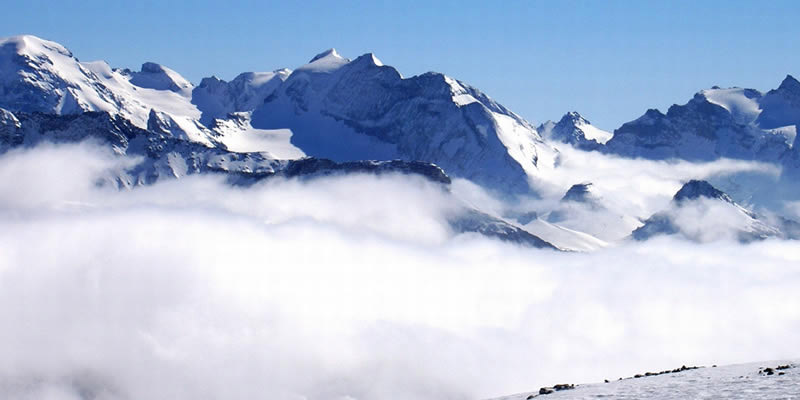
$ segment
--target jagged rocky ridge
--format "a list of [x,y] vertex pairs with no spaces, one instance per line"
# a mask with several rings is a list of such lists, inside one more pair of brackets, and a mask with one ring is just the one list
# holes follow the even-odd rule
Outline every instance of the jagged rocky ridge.
[[797,145],[797,125],[800,121],[800,83],[789,74],[777,88],[769,91],[765,94],[753,89],[715,87],[698,92],[687,104],[671,106],[665,114],[655,109],[649,109],[640,118],[622,125],[608,138],[602,136],[606,142],[602,143],[596,139],[599,130],[576,112],[567,113],[558,123],[549,122],[541,125],[538,129],[543,136],[559,142],[567,143],[584,150],[595,150],[632,158],[663,159],[681,159],[693,161],[707,161],[725,158],[760,161],[776,164],[784,168],[784,175],[788,178],[797,178],[800,167],[800,149]]
[[612,134],[595,127],[577,112],[567,112],[557,123],[549,122],[542,124],[536,130],[545,137],[558,142],[567,143],[584,150],[596,150],[602,147],[606,142],[612,138]]

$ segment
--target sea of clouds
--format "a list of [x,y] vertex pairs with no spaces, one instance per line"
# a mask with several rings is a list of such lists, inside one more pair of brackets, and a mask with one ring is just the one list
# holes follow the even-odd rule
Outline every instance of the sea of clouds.
[[[0,158],[0,397],[10,399],[461,399],[479,399],[525,391],[560,382],[590,382],[693,364],[718,364],[797,357],[800,329],[800,246],[794,241],[768,240],[745,245],[725,238],[700,244],[666,236],[640,243],[627,242],[592,253],[566,253],[520,247],[475,235],[452,233],[446,220],[466,203],[493,210],[545,204],[549,197],[508,205],[465,182],[456,182],[451,192],[420,178],[401,176],[347,176],[302,180],[270,180],[248,188],[233,188],[216,176],[192,176],[127,191],[97,184],[137,160],[120,159],[87,143],[13,151]],[[571,175],[557,178],[566,187],[585,177],[606,189],[611,201],[645,216],[666,205],[682,179],[742,166],[677,164],[667,177],[658,163],[597,158],[595,165],[578,164]],[[625,196],[611,186],[641,187],[642,196]],[[622,161],[634,176],[612,167]],[[564,188],[552,183],[553,197]]]

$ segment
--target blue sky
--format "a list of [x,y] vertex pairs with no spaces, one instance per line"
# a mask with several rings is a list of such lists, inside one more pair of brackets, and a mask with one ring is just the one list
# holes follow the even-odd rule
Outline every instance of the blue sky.
[[574,109],[602,128],[610,130],[641,115],[647,108],[666,109],[670,104],[686,102],[695,91],[715,85],[752,87],[763,91],[777,86],[786,74],[800,75],[800,2],[784,1],[556,1],[364,1],[251,2],[195,1],[90,1],[60,2],[29,0],[4,4],[0,36],[30,33],[65,44],[80,60],[106,59],[112,66],[138,68],[143,61],[155,61],[173,68],[195,83],[212,74],[228,80],[243,71],[261,71],[302,65],[318,52],[333,46],[350,59],[369,51],[407,76],[432,70],[445,73],[479,88],[534,123],[557,118]]

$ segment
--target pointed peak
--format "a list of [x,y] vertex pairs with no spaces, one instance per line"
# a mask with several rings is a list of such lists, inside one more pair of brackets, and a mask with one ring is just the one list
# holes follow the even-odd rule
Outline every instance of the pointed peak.
[[590,204],[598,201],[599,197],[594,191],[592,187],[594,185],[590,182],[585,182],[583,183],[575,184],[569,188],[560,201],[565,202],[569,201]]
[[185,95],[189,95],[193,85],[174,70],[154,62],[146,62],[142,64],[140,72],[133,72],[129,74],[131,83],[139,87],[160,90],[168,90]]
[[587,120],[580,115],[577,111],[570,111],[565,114],[561,119],[558,124],[562,125],[565,124],[573,124],[573,125],[582,123],[591,124]]
[[314,63],[314,62],[324,58],[329,58],[329,57],[333,58],[342,59],[344,58],[337,52],[335,48],[331,48],[329,49],[324,51],[318,54],[312,58],[309,62],[310,63]]
[[703,180],[689,180],[674,196],[672,200],[679,203],[688,200],[693,200],[703,198],[719,199],[731,203],[733,203],[732,199],[725,193],[717,189],[707,181]]
[[375,58],[375,54],[371,53],[367,53],[362,55],[355,59],[355,61],[361,60],[365,60],[370,63],[374,65],[376,65],[380,67],[383,66],[383,62],[376,57]]
[[780,85],[778,89],[785,89],[783,90],[790,89],[795,90],[800,89],[800,82],[791,75],[787,74],[787,75]]

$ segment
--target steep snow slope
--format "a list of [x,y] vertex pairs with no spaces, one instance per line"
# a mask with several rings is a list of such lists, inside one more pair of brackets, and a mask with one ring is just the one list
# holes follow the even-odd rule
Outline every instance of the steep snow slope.
[[278,159],[298,159],[306,156],[303,151],[291,143],[292,132],[288,129],[278,129],[274,130],[256,129],[251,126],[251,112],[237,112],[229,114],[226,119],[214,119],[210,128],[218,135],[214,138],[225,146],[226,150],[237,152],[258,152],[266,154],[271,158]]
[[196,122],[201,116],[200,111],[191,102],[191,84],[174,71],[154,63],[145,63],[140,72],[113,69],[103,61],[81,63],[65,48],[59,44],[32,36],[17,36],[0,40],[0,106],[10,111],[55,113],[60,115],[81,113],[89,111],[104,112],[124,117],[140,128],[146,128],[151,117],[151,110],[155,110],[183,130],[182,135],[191,140],[212,146],[213,140],[209,131]]
[[453,175],[469,179],[485,186],[513,193],[529,192],[528,180],[554,167],[556,153],[527,122],[475,89],[442,74],[429,73],[404,79],[394,68],[384,65],[373,54],[366,54],[351,61],[342,57],[332,49],[315,56],[309,63],[293,71],[253,114],[252,126],[261,129],[289,129],[293,132],[292,143],[309,155],[343,161],[361,159],[413,159],[434,162]]
[[743,400],[760,399],[796,399],[800,394],[800,360],[788,361],[775,361],[693,369],[672,373],[611,381],[607,383],[598,383],[577,385],[572,389],[562,390],[547,394],[541,394],[537,391],[502,397],[494,400],[526,400],[534,398],[544,400],[612,399],[642,399],[665,400],[702,399],[739,399]]
[[533,234],[546,240],[561,249],[576,251],[592,251],[601,249],[609,246],[612,244],[585,233],[566,228],[557,224],[550,223],[544,220],[538,218],[522,226],[525,230]]
[[112,111],[118,108],[121,100],[103,85],[98,84],[98,80],[94,73],[76,61],[69,51],[58,43],[47,41],[31,36],[17,36],[8,38],[0,39],[0,106],[11,111],[30,111],[53,112],[66,114],[87,111]]

